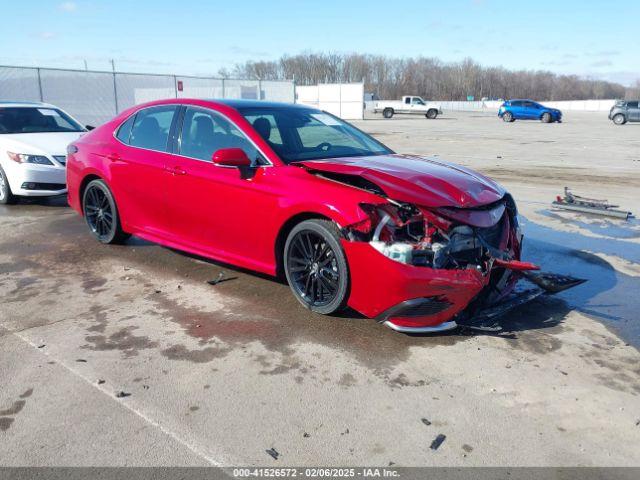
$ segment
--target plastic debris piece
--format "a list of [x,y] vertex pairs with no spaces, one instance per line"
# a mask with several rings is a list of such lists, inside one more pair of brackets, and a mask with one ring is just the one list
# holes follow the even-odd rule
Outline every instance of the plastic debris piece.
[[273,447],[270,449],[266,450],[266,453],[276,460],[277,460],[280,454]]
[[439,434],[432,442],[430,446],[431,449],[435,451],[436,450],[440,447],[445,440],[447,436],[443,434]]

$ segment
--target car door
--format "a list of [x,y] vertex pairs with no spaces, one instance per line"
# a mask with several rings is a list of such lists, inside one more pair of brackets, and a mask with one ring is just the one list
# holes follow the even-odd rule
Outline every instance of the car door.
[[640,121],[640,106],[638,101],[634,101],[630,102],[627,102],[627,106],[629,118],[630,121]]
[[411,113],[411,98],[410,96],[406,96],[405,98],[404,96],[404,103],[401,111],[405,113]]
[[515,119],[521,119],[525,117],[523,117],[522,106],[522,101],[511,101],[510,103],[511,107],[509,109]]
[[537,110],[534,103],[530,101],[523,101],[522,104],[522,114],[521,114],[523,119],[531,119],[536,118],[537,112]]
[[168,232],[168,220],[166,206],[167,177],[166,172],[172,133],[175,125],[177,105],[160,105],[140,110],[121,125],[115,136],[120,142],[114,142],[114,146],[108,157],[111,164],[111,186],[116,197],[122,218],[130,228],[141,230],[156,236],[164,237]]
[[[262,225],[268,221],[268,212],[277,210],[277,196],[269,191],[269,170],[274,170],[255,146],[233,123],[220,113],[204,108],[188,106],[184,110],[177,145],[178,149],[172,157],[169,186],[168,205],[172,234],[175,241],[190,250],[213,256],[222,260],[261,270],[269,269],[268,263],[247,265],[258,257],[256,245]],[[249,158],[255,162],[255,167],[243,170],[233,167],[218,166],[212,162],[213,153],[221,148],[243,148]]]

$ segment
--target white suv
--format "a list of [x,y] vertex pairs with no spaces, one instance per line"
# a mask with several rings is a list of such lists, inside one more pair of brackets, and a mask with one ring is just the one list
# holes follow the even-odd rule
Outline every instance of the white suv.
[[75,140],[87,130],[65,112],[52,105],[42,103],[0,102],[0,204],[14,203],[17,196],[52,196],[66,194],[66,146]]

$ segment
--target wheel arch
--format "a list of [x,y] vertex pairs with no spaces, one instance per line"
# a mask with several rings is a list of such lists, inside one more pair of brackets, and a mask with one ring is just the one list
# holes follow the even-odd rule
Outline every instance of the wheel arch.
[[319,219],[332,221],[337,223],[335,219],[331,218],[324,214],[318,212],[308,211],[300,212],[287,219],[280,228],[274,244],[274,249],[276,264],[276,276],[280,279],[285,279],[284,268],[284,247],[288,236],[292,229],[298,224],[304,221],[312,219]]
[[88,184],[92,181],[98,179],[106,182],[104,178],[94,173],[91,173],[85,176],[84,176],[80,184],[78,191],[78,198],[80,209],[80,213],[84,216],[83,208],[84,198],[84,193]]

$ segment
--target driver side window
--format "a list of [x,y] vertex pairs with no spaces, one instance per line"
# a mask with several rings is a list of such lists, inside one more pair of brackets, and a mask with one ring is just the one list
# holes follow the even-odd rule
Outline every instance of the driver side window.
[[254,165],[268,164],[255,147],[237,127],[223,116],[214,112],[197,108],[187,107],[185,114],[181,133],[179,153],[184,156],[211,162],[213,154],[219,149],[228,148],[242,148]]

